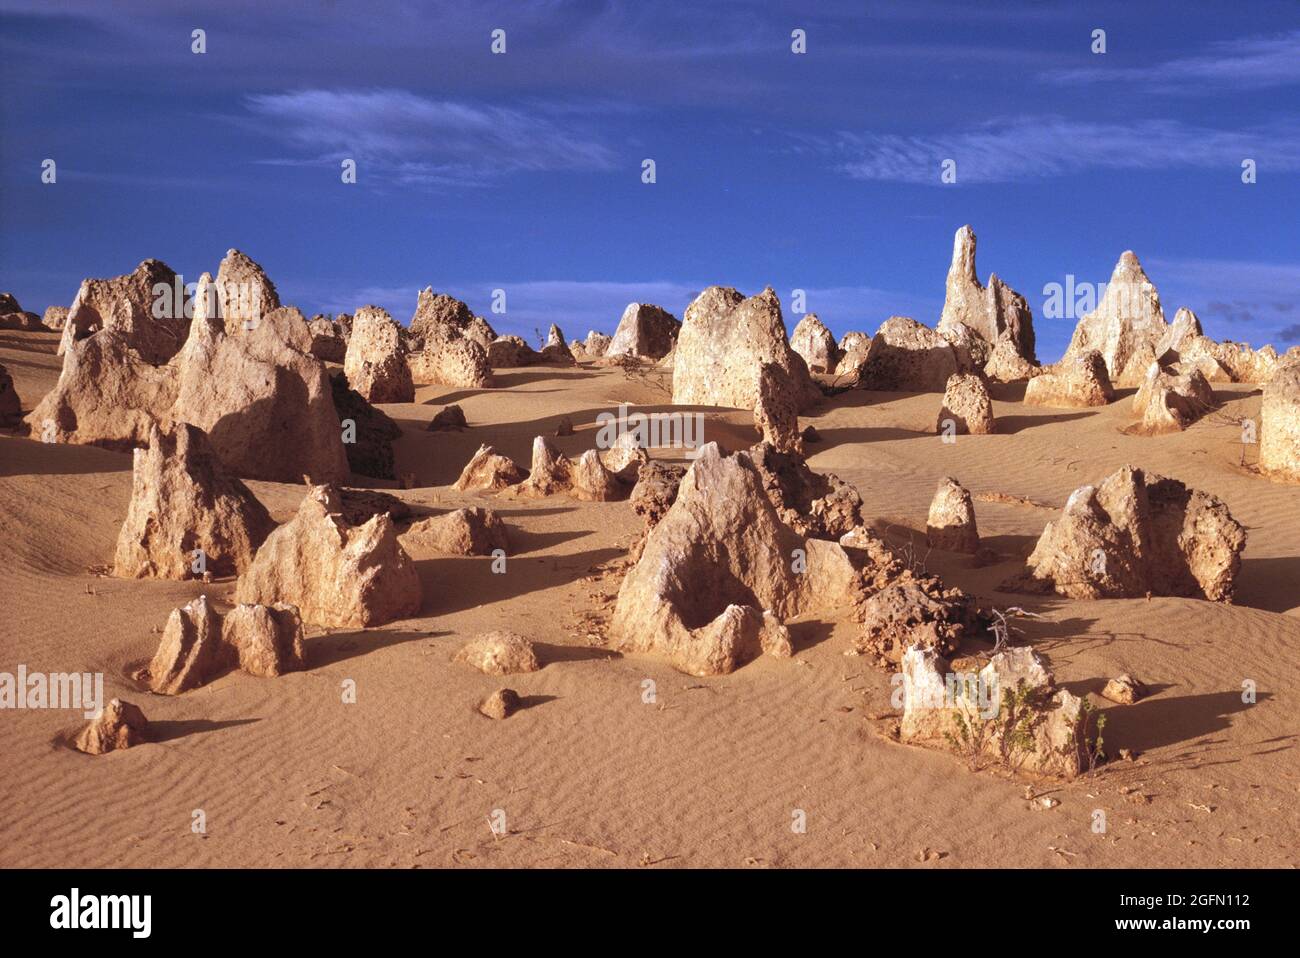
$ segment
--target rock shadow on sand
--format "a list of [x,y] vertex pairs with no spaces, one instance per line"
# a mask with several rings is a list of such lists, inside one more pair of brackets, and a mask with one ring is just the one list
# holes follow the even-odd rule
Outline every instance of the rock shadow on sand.
[[448,631],[419,631],[375,629],[371,630],[353,630],[322,634],[307,638],[304,644],[307,670],[329,666],[379,650],[415,641],[430,640],[452,634]]

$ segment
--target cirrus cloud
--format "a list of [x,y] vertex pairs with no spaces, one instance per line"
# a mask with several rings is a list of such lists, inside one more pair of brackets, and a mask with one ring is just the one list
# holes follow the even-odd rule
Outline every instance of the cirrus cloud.
[[602,171],[614,168],[614,151],[582,122],[580,113],[569,105],[504,106],[429,98],[404,90],[385,89],[361,91],[313,89],[249,96],[245,102],[257,126],[299,152],[296,156],[263,161],[274,163],[334,162],[351,157],[383,181],[403,186],[474,186],[505,174],[562,171]]
[[1263,168],[1279,171],[1300,170],[1300,130],[1290,123],[1240,131],[1204,128],[1173,119],[1120,122],[1081,121],[1058,116],[1002,119],[950,134],[841,133],[829,142],[829,149],[840,158],[836,168],[852,177],[865,180],[941,185],[940,168],[945,159],[956,161],[956,183],[999,183],[1064,176],[1095,169],[1152,170],[1191,169],[1238,170],[1243,157],[1255,158]]

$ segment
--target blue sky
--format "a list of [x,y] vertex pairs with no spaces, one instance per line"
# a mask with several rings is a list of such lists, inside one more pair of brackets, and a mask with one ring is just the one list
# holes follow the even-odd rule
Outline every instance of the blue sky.
[[[286,300],[311,313],[378,303],[406,322],[424,285],[458,294],[502,331],[526,334],[557,321],[571,338],[614,326],[627,301],[653,301],[678,314],[705,284],[727,284],[751,293],[770,283],[788,305],[796,287],[834,331],[873,330],[892,313],[937,323],[954,230],[969,222],[977,233],[980,278],[994,271],[1031,302],[1042,360],[1060,356],[1074,321],[1042,316],[1047,283],[1104,283],[1123,249],[1137,251],[1167,307],[1192,306],[1214,336],[1282,346],[1300,342],[1300,8],[1298,3],[967,2],[662,4],[648,2],[434,3],[124,3],[0,0],[0,284],[32,310],[70,302],[82,277],[122,274],[146,257],[162,258],[191,281],[236,246],[263,264]],[[507,315],[488,313],[493,288],[506,289]],[[341,183],[341,159],[356,159],[358,183]],[[57,183],[40,183],[43,159],[56,159]],[[1242,159],[1257,161],[1258,182],[1241,183]],[[642,159],[656,160],[657,183],[641,183]],[[791,53],[793,29],[806,30],[807,54]],[[956,160],[957,183],[940,182],[940,163]],[[193,29],[207,31],[207,53],[191,53]],[[506,30],[506,54],[490,52],[493,29]],[[1106,54],[1091,53],[1093,29],[1106,30]]]

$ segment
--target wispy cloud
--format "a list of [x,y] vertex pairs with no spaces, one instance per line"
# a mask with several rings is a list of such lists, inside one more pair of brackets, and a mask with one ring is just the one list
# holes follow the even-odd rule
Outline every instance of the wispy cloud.
[[1093,169],[1155,170],[1184,169],[1239,170],[1243,158],[1256,158],[1261,170],[1294,171],[1300,168],[1300,129],[1290,123],[1239,131],[1204,128],[1172,119],[1129,122],[1091,122],[1054,116],[1006,118],[952,134],[905,135],[888,133],[841,133],[826,145],[839,158],[838,169],[852,177],[865,180],[941,185],[941,164],[950,158],[956,162],[956,183],[997,183],[1065,176]]
[[1045,72],[1042,77],[1050,82],[1070,84],[1121,83],[1141,86],[1150,91],[1193,94],[1267,88],[1300,83],[1300,29],[1270,37],[1241,38],[1215,43],[1198,55],[1137,67],[1112,67],[1108,56],[1095,56],[1090,67],[1064,69]]
[[581,115],[569,105],[501,106],[427,98],[404,90],[339,91],[315,89],[248,96],[247,108],[263,129],[299,152],[293,157],[265,161],[276,163],[335,162],[351,157],[358,162],[359,177],[375,176],[384,182],[404,186],[472,186],[509,173],[612,169],[614,152],[581,122]]

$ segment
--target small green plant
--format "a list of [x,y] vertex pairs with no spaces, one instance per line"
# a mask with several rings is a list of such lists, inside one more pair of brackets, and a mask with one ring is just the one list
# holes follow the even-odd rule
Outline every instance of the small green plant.
[[1037,731],[1045,717],[1045,690],[1027,687],[1022,679],[1015,688],[1000,690],[997,714],[987,720],[981,715],[977,695],[979,678],[973,675],[962,677],[957,701],[953,710],[952,730],[944,733],[945,740],[952,750],[966,759],[973,772],[989,765],[990,760],[1012,771],[1020,767],[1028,756],[1036,754],[1038,749]]
[[1045,690],[1027,687],[1022,678],[1013,690],[1002,690],[999,712],[997,720],[998,730],[996,739],[999,745],[1001,764],[1009,768],[1019,768],[1026,756],[1035,754],[1037,750],[1037,730],[1045,718]]
[[1098,711],[1085,697],[1081,705],[1082,720],[1080,725],[1083,742],[1084,757],[1087,763],[1089,775],[1095,773],[1098,764],[1104,763],[1106,759],[1103,734],[1107,719],[1106,713]]
[[999,722],[983,718],[979,697],[981,680],[977,674],[963,673],[957,675],[952,700],[948,707],[952,709],[952,730],[945,732],[944,737],[950,749],[965,758],[972,771],[977,771],[986,766],[990,754],[998,754],[997,739],[999,732]]

